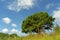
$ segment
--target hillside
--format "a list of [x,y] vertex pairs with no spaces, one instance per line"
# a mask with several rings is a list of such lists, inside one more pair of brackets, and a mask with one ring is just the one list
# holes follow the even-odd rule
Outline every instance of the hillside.
[[24,37],[20,37],[15,34],[11,34],[11,35],[0,33],[0,40],[60,40],[60,34],[56,33],[50,35],[42,34],[44,35],[40,34],[32,35],[32,34],[28,36]]

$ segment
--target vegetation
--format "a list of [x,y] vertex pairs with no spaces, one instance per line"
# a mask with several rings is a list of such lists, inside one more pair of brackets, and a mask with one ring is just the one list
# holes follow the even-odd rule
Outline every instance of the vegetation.
[[60,35],[60,26],[59,25],[55,25],[57,26],[54,28],[54,33],[59,33]]
[[52,34],[48,35],[44,34],[34,34],[36,35],[31,34],[28,36],[24,37],[20,37],[15,34],[10,35],[6,34],[0,33],[0,40],[60,40],[60,36],[59,32],[56,31],[60,31],[56,29],[55,30]]
[[[41,31],[47,30],[51,29],[49,30],[51,30],[52,26],[53,27],[53,31],[50,35],[44,34],[30,34],[29,36],[21,37],[16,34],[10,34],[12,35],[1,33],[0,34],[0,40],[60,40],[60,29],[59,25],[56,25],[56,27],[53,26],[53,23],[55,19],[56,18],[52,18],[52,16],[49,16],[48,13],[44,12],[41,12],[34,14],[30,16],[27,17],[29,18],[27,18],[23,21],[22,28],[22,32],[29,33],[27,32],[32,32],[41,33]],[[43,30],[43,29],[44,29],[45,30]]]
[[55,17],[54,19],[51,15],[50,17],[47,12],[39,12],[34,14],[30,16],[29,16],[23,21],[22,28],[22,32],[29,33],[27,32],[32,32],[41,33],[42,31],[51,29],[52,26],[53,28],[53,23],[55,19]]
[[15,34],[10,34],[12,35],[1,33],[0,34],[0,40],[19,40],[21,38]]

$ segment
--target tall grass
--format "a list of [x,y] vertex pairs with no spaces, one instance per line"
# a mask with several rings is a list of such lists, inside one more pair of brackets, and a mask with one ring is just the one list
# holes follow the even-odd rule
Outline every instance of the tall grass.
[[56,33],[54,33],[50,35],[42,34],[44,35],[38,34],[34,35],[30,35],[26,37],[22,37],[22,39],[20,40],[60,40],[60,34]]
[[24,37],[12,36],[5,36],[7,35],[3,36],[0,35],[0,40],[60,40],[60,33],[57,33],[55,32],[50,35],[42,34],[34,34],[36,35],[31,34],[28,36]]
[[20,37],[15,34],[11,35],[5,34],[0,33],[0,40],[60,40],[60,27],[56,27],[53,33],[49,35],[45,34],[30,34],[29,36],[21,37]]

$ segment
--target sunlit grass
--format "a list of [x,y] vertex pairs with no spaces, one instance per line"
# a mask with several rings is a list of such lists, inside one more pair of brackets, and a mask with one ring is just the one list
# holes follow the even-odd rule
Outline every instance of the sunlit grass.
[[28,36],[23,37],[13,36],[2,36],[1,35],[0,40],[60,40],[60,33],[55,33],[57,32],[50,34],[52,35],[40,34],[33,34],[35,35],[31,34]]
[[21,40],[60,40],[60,34],[58,33],[54,33],[50,35],[42,34],[44,35],[38,34],[34,35],[30,35],[26,37],[22,37]]

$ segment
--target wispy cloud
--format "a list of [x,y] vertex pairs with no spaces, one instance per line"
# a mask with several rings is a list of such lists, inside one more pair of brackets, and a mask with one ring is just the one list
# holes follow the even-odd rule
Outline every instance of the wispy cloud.
[[55,22],[59,25],[60,25],[60,8],[57,8],[57,10],[53,11],[53,17],[55,18]]
[[46,5],[46,9],[49,9],[54,6],[54,3],[50,3]]
[[34,0],[15,0],[14,2],[13,0],[13,4],[12,2],[9,6],[8,4],[8,9],[10,10],[19,12],[21,9],[28,9],[33,7],[34,5]]
[[2,1],[7,1],[5,0],[0,0],[0,1],[4,2]]
[[12,28],[11,33],[17,33],[20,32],[16,29],[13,29]]
[[8,24],[12,21],[11,20],[9,17],[6,17],[2,18],[3,22],[7,24]]
[[17,27],[17,24],[13,23],[12,26],[13,27]]

